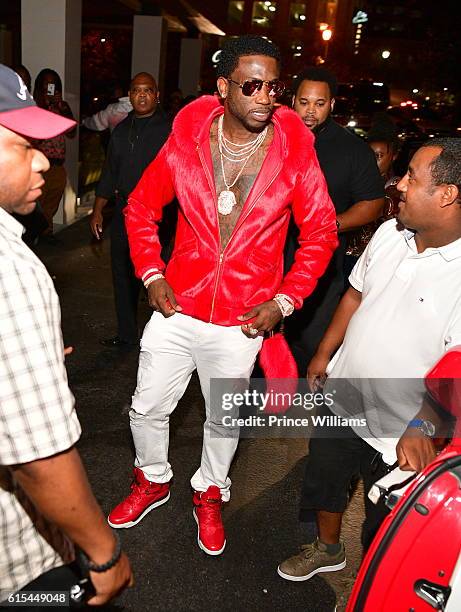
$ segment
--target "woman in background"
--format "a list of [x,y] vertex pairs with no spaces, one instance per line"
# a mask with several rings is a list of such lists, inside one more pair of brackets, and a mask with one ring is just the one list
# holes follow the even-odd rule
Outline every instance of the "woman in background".
[[[57,241],[53,234],[53,218],[58,209],[66,185],[67,177],[64,165],[66,150],[66,137],[71,138],[75,137],[76,129],[70,132],[45,140],[35,141],[34,146],[42,152],[48,159],[50,163],[50,169],[44,174],[45,184],[42,189],[42,195],[40,199],[40,204],[48,225],[43,232],[42,240],[55,245]],[[62,83],[58,73],[51,69],[45,67],[38,75],[35,80],[33,96],[38,106],[54,113],[73,119],[73,115],[68,103],[62,99]]]
[[347,280],[355,264],[365,249],[372,236],[381,223],[395,216],[398,211],[399,192],[397,191],[396,186],[400,179],[393,170],[393,165],[399,150],[399,142],[396,130],[391,121],[381,118],[372,127],[368,133],[367,140],[375,155],[377,164],[384,183],[385,191],[385,204],[381,215],[378,220],[349,233],[348,242],[344,265],[345,277],[345,290],[349,286]]

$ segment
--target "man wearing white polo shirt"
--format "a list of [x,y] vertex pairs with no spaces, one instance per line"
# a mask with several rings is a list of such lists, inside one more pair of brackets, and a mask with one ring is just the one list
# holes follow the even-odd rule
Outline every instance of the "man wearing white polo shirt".
[[[325,381],[324,392],[337,391],[331,411],[339,417],[365,417],[366,427],[337,427],[325,435],[325,428],[312,437],[301,503],[302,511],[317,513],[318,538],[279,566],[278,573],[287,580],[303,581],[320,572],[340,570],[346,565],[344,546],[339,540],[342,516],[347,504],[351,481],[355,476],[362,475],[366,491],[395,463],[405,470],[421,471],[435,456],[433,438],[440,424],[438,417],[425,400],[424,376],[448,349],[461,344],[461,140],[448,138],[429,141],[414,154],[406,174],[396,186],[401,193],[398,220],[390,220],[379,228],[349,277],[351,286],[344,296],[308,368],[308,381],[312,389]],[[386,512],[384,505],[376,507],[366,498],[366,518],[362,532],[362,542],[365,548],[369,546]]]

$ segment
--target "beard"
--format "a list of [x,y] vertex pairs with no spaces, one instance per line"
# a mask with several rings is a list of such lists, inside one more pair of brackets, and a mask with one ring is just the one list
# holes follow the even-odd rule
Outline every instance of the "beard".
[[267,126],[270,123],[273,112],[273,108],[268,116],[267,121],[263,122],[257,121],[252,122],[248,114],[245,114],[238,109],[237,105],[233,102],[231,98],[228,98],[228,102],[227,107],[229,111],[233,118],[240,122],[244,128],[248,131],[252,133],[258,134],[262,132]]

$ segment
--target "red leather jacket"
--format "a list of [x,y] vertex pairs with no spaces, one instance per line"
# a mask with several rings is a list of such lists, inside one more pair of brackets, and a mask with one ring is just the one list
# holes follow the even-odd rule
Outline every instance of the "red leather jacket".
[[[278,108],[273,115],[274,136],[266,157],[226,248],[221,249],[215,185],[209,141],[210,126],[215,117],[224,112],[217,97],[203,96],[186,106],[176,117],[171,135],[153,162],[148,166],[136,188],[130,195],[125,213],[131,255],[137,276],[142,278],[152,269],[164,270],[165,266],[160,257],[158,223],[162,216],[162,208],[176,196],[179,202],[178,221],[174,248],[165,276],[185,314],[220,325],[239,325],[238,317],[256,305],[273,298],[277,292],[291,297],[298,308],[315,287],[318,279],[324,272],[337,244],[335,211],[328,194],[326,183],[318,164],[311,135],[295,112],[285,107]],[[283,279],[283,252],[291,210],[300,231],[298,248],[292,268]]]

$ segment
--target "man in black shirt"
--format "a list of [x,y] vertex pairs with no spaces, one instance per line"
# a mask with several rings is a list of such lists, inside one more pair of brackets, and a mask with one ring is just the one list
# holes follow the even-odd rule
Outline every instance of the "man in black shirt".
[[129,252],[129,246],[122,212],[127,202],[128,195],[135,188],[145,169],[156,156],[169,135],[170,125],[163,112],[158,106],[158,88],[154,79],[150,74],[142,72],[136,75],[131,82],[129,95],[133,110],[113,131],[109,144],[106,160],[100,181],[96,190],[96,200],[90,220],[91,231],[98,240],[101,238],[103,226],[102,211],[109,199],[115,196],[116,200],[114,215],[111,225],[111,259],[118,332],[115,337],[102,340],[102,345],[116,347],[127,347],[138,343],[139,333],[137,321],[137,310],[139,293],[142,284],[135,276]]
[[[329,324],[344,289],[344,274],[343,269],[346,246],[346,232],[356,229],[378,218],[384,206],[384,189],[375,159],[367,143],[334,121],[330,115],[334,106],[337,83],[335,76],[323,67],[312,67],[301,73],[295,81],[293,107],[307,126],[315,135],[315,148],[320,166],[325,176],[330,196],[336,209],[338,230],[340,243],[325,274],[320,280],[315,292],[305,301],[302,309],[295,312],[286,322],[286,336],[298,365],[300,376],[305,377],[308,364],[315,353],[319,343]],[[287,264],[291,264],[294,252],[297,248],[296,233],[290,232],[286,254]]]
[[[373,153],[367,143],[335,122],[329,115],[333,108],[337,85],[335,76],[322,67],[312,67],[300,74],[296,83],[293,107],[316,137],[315,146],[320,166],[325,176],[330,196],[336,209],[338,230],[340,243],[327,270],[311,297],[305,300],[303,308],[287,320],[287,336],[300,370],[300,375],[304,376],[323,336],[328,327],[344,290],[344,266],[347,232],[358,228],[380,217],[384,206],[384,192],[383,183]],[[278,568],[279,575],[286,580],[299,581],[307,580],[319,572],[336,571],[345,567],[345,553],[343,544],[332,544],[316,540],[312,543],[304,546],[300,554],[286,560]],[[312,510],[312,500],[307,497],[306,489],[313,487],[320,491],[324,485],[324,473],[318,473],[314,482],[307,462],[301,498],[300,521],[310,522],[316,514]],[[310,457],[315,456],[325,469],[329,467],[323,458],[311,450]]]

